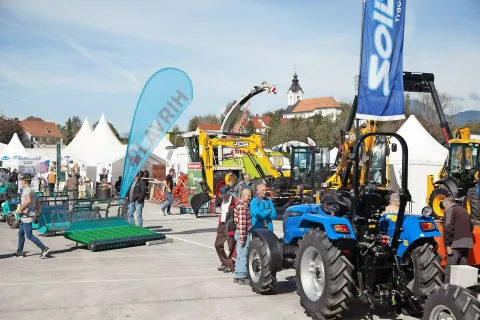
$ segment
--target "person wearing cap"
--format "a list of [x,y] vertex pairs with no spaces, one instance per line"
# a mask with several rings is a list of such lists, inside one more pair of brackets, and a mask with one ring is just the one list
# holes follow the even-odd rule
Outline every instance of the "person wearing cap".
[[[397,193],[393,193],[390,195],[389,204],[382,213],[385,214],[385,213],[390,214],[398,214],[400,206],[400,195]],[[406,209],[404,213],[408,213]]]
[[[221,215],[219,220],[215,242],[215,248],[221,264],[218,268],[218,271],[229,272],[233,272],[234,266],[233,262],[235,249],[234,230],[234,224],[233,220],[234,210],[237,200],[231,195],[229,186],[222,186],[220,189],[220,195],[223,199],[221,206]],[[229,254],[228,257],[224,249],[224,243],[227,242],[229,250]]]
[[21,201],[20,207],[19,205],[16,211],[21,217],[18,234],[19,239],[17,252],[13,255],[17,257],[24,256],[23,250],[25,241],[25,237],[32,242],[42,250],[39,258],[46,258],[51,249],[46,246],[36,237],[32,233],[32,224],[36,217],[36,216],[40,214],[40,203],[33,189],[30,187],[31,179],[31,175],[24,175],[21,179],[19,184],[22,186]]

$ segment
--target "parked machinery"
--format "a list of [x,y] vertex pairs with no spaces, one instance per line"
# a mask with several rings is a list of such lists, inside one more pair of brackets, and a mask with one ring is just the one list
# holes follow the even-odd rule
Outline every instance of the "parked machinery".
[[[353,148],[352,165],[352,189],[323,198],[321,204],[302,204],[289,207],[286,212],[287,216],[284,220],[284,239],[278,239],[274,233],[267,229],[253,229],[247,259],[248,275],[252,289],[261,294],[272,292],[276,282],[276,274],[282,270],[292,268],[296,269],[297,291],[300,296],[300,302],[308,315],[315,319],[337,319],[348,308],[347,299],[356,296],[373,307],[373,302],[379,300],[405,313],[412,315],[422,315],[424,301],[429,293],[443,282],[443,270],[439,263],[442,259],[435,250],[436,244],[434,237],[440,236],[435,220],[428,216],[432,209],[427,207],[422,211],[423,215],[404,214],[406,205],[411,199],[407,186],[408,176],[408,149],[403,137],[394,133],[368,133],[358,137]],[[361,185],[360,152],[363,142],[370,137],[394,137],[400,142],[402,149],[402,174],[400,194],[401,202],[398,214],[381,214],[386,203],[375,185],[367,183]]]

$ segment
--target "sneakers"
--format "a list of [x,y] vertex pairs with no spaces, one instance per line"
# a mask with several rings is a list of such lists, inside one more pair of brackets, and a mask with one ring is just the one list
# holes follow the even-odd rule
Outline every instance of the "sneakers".
[[12,256],[17,257],[25,257],[25,253],[21,252],[18,252],[18,251]]
[[249,285],[249,279],[247,278],[241,278],[243,279],[239,279],[239,285]]
[[225,273],[233,273],[234,271],[232,267],[228,266],[226,266],[223,271]]
[[166,212],[165,214],[165,209],[163,208],[161,208],[162,213],[163,211],[164,216],[167,216]]
[[222,265],[218,267],[217,270],[220,271],[224,271],[227,267],[224,265]]
[[50,248],[48,247],[46,247],[46,248],[42,250],[42,252],[40,256],[41,259],[46,258],[49,252],[50,252]]
[[239,279],[237,278],[233,278],[233,283],[239,283]]

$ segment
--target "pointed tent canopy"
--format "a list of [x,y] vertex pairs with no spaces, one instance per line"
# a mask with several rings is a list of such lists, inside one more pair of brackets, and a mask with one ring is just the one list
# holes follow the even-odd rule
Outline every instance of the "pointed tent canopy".
[[27,151],[26,150],[18,137],[18,136],[15,132],[12,138],[7,146],[3,151],[0,156],[0,159],[5,160],[14,160],[14,157],[27,157],[28,155]]
[[95,165],[97,163],[111,163],[126,153],[126,145],[122,145],[110,128],[110,127],[103,114],[102,115],[96,127],[91,136],[90,142],[85,153],[85,156],[82,156],[82,159],[91,165]]
[[92,135],[93,131],[91,125],[86,117],[81,128],[78,132],[75,137],[62,152],[62,156],[68,156],[74,160],[81,157],[85,152],[85,151],[92,142]]
[[7,146],[6,144],[0,143],[0,155],[1,155],[3,151]]
[[172,147],[173,145],[166,135],[165,135],[154,150],[153,151],[152,153],[164,159],[168,160],[169,151],[173,151],[170,149],[165,149],[168,147]]

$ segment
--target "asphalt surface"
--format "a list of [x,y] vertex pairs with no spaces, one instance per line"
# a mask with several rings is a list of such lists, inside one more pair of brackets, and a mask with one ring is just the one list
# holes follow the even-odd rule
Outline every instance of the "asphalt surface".
[[[209,217],[196,219],[193,215],[178,215],[178,210],[172,209],[173,215],[164,217],[157,205],[147,203],[144,210],[144,227],[164,233],[173,242],[156,245],[135,247],[97,252],[92,252],[59,235],[38,238],[52,249],[49,259],[39,259],[40,250],[27,239],[25,244],[26,258],[11,258],[17,247],[17,230],[10,229],[6,223],[0,223],[0,269],[2,277],[0,284],[0,319],[33,319],[46,318],[50,320],[97,319],[226,319],[233,317],[240,319],[276,319],[301,320],[310,319],[304,313],[295,290],[294,270],[281,271],[278,275],[278,282],[274,295],[257,295],[248,287],[232,283],[232,275],[217,271],[219,261],[214,248],[217,218]],[[344,319],[411,319],[415,318],[394,315],[389,308],[378,307],[373,312],[366,306],[360,303],[353,303]],[[281,231],[281,221],[275,221],[275,229]]]

